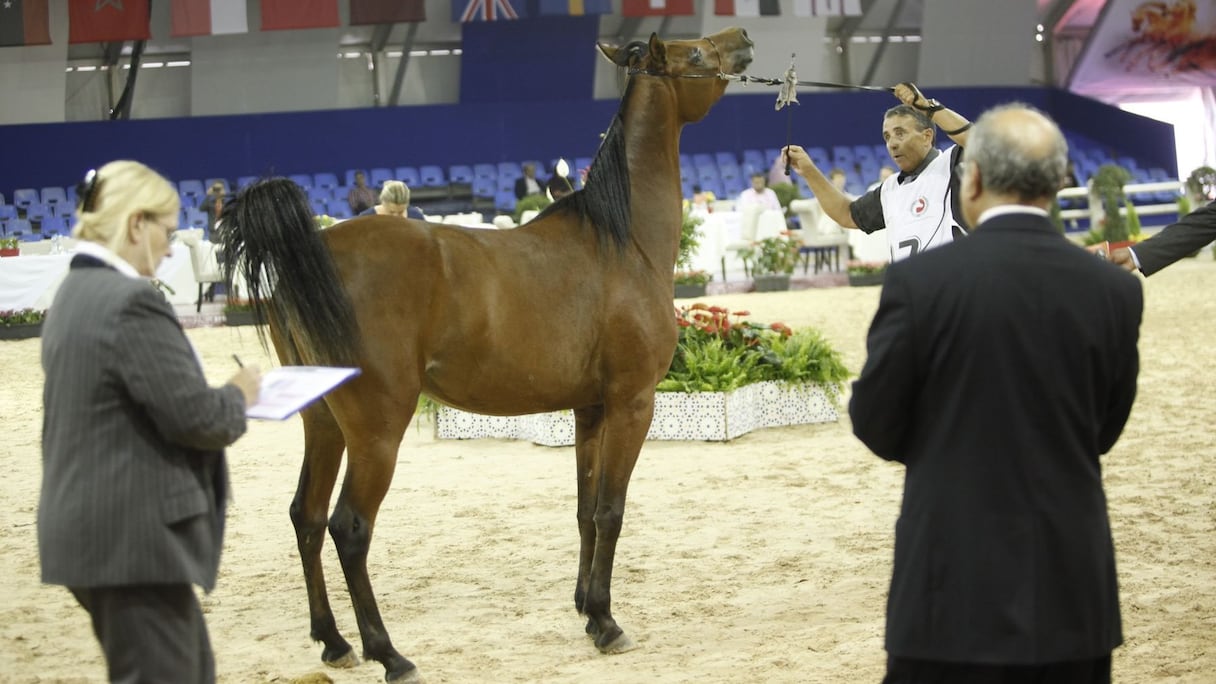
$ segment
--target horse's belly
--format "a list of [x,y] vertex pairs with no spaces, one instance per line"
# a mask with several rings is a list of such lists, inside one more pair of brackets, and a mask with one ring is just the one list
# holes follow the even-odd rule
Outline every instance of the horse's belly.
[[436,359],[426,366],[422,391],[445,404],[467,411],[491,415],[518,415],[581,407],[598,403],[601,384],[584,366],[577,370],[568,369],[564,372],[558,363],[546,363],[543,350],[532,356],[528,367],[505,359],[482,358],[461,361]]

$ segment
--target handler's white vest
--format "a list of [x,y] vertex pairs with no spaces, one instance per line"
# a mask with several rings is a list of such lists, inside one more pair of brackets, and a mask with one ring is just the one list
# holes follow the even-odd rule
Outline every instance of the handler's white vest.
[[892,174],[882,183],[881,200],[892,262],[898,261],[923,251],[947,244],[952,241],[955,227],[959,223],[954,219],[951,209],[950,183],[951,173],[950,161],[954,149],[953,145],[933,159],[917,178],[902,185],[898,183],[898,174]]

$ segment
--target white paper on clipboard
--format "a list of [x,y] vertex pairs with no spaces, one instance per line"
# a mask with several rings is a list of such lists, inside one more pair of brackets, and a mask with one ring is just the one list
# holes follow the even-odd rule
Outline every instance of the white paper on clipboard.
[[258,401],[246,409],[246,417],[271,420],[283,420],[300,410],[346,380],[360,373],[358,368],[312,366],[284,366],[269,370],[262,377]]

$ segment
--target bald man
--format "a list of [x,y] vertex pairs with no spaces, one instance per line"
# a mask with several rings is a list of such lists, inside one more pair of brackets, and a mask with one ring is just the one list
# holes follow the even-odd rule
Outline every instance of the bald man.
[[889,669],[883,683],[992,684],[1108,684],[1112,652],[1122,641],[1114,557],[1099,458],[1116,443],[1135,399],[1142,298],[1139,280],[1068,242],[1047,215],[1067,164],[1067,148],[1059,129],[1048,117],[1024,105],[1006,105],[983,114],[973,128],[961,170],[961,209],[975,229],[971,236],[890,266],[867,341],[868,357],[853,390],[849,408],[855,434],[879,457],[906,465],[905,489],[896,531],[885,640]]

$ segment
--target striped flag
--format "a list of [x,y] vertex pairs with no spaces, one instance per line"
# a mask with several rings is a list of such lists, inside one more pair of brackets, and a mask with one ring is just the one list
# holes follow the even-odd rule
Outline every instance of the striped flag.
[[247,0],[171,0],[171,19],[170,36],[175,37],[244,33],[248,33]]
[[742,17],[775,16],[780,14],[780,10],[778,0],[715,0],[715,14],[721,16],[738,16]]
[[537,11],[538,16],[576,16],[602,14],[608,14],[612,12],[612,0],[538,0]]
[[4,0],[0,5],[0,47],[31,45],[43,45],[51,43],[49,32],[49,14],[47,0]]
[[527,15],[523,8],[524,0],[452,0],[452,21],[461,23],[479,21],[514,20]]
[[69,44],[100,42],[120,42],[128,40],[146,40],[151,38],[150,27],[150,11],[149,0],[68,0],[69,36]]
[[693,0],[622,0],[622,16],[656,16],[673,15],[690,16],[694,14]]
[[425,0],[350,0],[349,12],[350,16],[350,26],[391,23],[414,23],[426,21]]
[[794,14],[799,17],[822,16],[862,16],[861,0],[794,0]]

